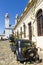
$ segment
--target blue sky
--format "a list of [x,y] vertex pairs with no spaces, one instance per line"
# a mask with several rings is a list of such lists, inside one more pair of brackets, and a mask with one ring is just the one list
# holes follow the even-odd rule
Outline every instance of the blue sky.
[[6,12],[7,13],[8,11],[10,18],[10,24],[14,25],[15,21],[14,20],[16,14],[18,13],[19,17],[20,16],[27,4],[29,0],[0,0],[0,34],[3,33],[5,26],[5,22],[4,17]]

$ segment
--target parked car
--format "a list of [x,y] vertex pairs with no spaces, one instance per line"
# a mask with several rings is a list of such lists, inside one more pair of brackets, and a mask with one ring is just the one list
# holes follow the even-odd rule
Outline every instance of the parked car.
[[33,61],[38,61],[36,60],[41,61],[41,59],[39,59],[39,56],[37,52],[39,50],[35,47],[37,46],[32,46],[32,42],[28,40],[22,40],[24,39],[20,40],[22,39],[18,39],[15,41],[17,45],[16,48],[16,53],[17,61],[23,62],[26,61],[32,62]]

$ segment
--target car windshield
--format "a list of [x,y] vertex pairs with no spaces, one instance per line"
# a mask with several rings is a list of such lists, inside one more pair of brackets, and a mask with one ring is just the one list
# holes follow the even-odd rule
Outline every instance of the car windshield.
[[29,42],[23,42],[22,45],[22,47],[30,47],[31,45],[31,43]]
[[23,42],[22,45],[22,53],[23,53],[28,49],[32,47],[32,46],[31,42]]

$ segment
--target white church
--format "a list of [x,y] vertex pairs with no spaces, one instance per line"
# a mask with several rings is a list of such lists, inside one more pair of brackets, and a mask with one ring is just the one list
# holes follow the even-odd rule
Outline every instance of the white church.
[[10,18],[8,13],[6,13],[5,16],[5,30],[3,31],[6,31],[2,34],[0,34],[0,39],[8,39],[11,34],[13,33],[14,25],[10,25],[9,21],[10,23]]

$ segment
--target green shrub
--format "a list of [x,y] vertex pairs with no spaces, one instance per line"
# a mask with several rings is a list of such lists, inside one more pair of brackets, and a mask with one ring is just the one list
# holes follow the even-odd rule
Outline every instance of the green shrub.
[[15,46],[17,46],[17,44],[15,43],[12,44]]

